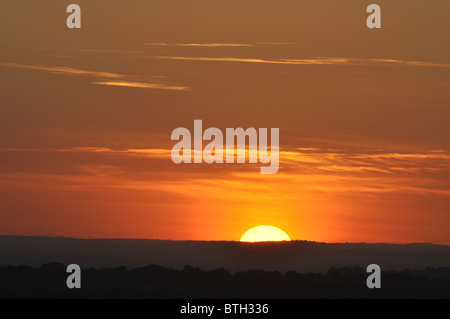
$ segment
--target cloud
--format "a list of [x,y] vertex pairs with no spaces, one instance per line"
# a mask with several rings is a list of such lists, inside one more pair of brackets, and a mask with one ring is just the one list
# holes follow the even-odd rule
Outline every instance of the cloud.
[[450,67],[450,64],[444,63],[422,62],[424,61],[407,61],[391,59],[373,59],[369,61],[376,63],[391,65],[401,65],[408,66],[427,67],[448,68]]
[[144,51],[136,50],[112,50],[94,49],[80,49],[78,50],[71,50],[69,51],[75,52],[94,53],[116,53],[135,54],[139,54],[144,53]]
[[[450,171],[450,153],[443,150],[418,153],[400,153],[381,151],[375,151],[364,153],[358,153],[342,150],[338,152],[315,148],[302,148],[291,150],[280,150],[280,166],[286,173],[320,174],[334,174],[338,175],[350,173],[373,174],[387,174],[410,173],[415,174],[429,172]],[[142,157],[171,161],[171,149],[161,148],[140,149],[136,148],[130,149],[117,149],[102,147],[74,147],[70,148],[8,148],[0,149],[0,152],[44,152],[67,153],[94,153],[109,156],[117,156]],[[235,169],[226,164],[226,172],[235,171]],[[248,171],[253,171],[255,165],[247,165]]]
[[361,173],[365,174],[376,173],[388,174],[405,173],[417,174],[444,171],[450,172],[450,153],[443,151],[435,151],[411,153],[401,153],[382,151],[375,151],[364,153],[356,153],[342,150],[339,152],[330,152],[326,150],[309,149],[305,148],[292,151],[284,151],[280,152],[280,164],[290,171],[296,171],[301,170],[310,174],[320,174],[324,172],[337,174],[346,173]]
[[174,47],[210,47],[208,48],[215,47],[254,47],[258,45],[265,46],[277,46],[294,45],[294,42],[267,42],[245,43],[174,43],[155,42],[151,43],[143,43],[143,45],[147,46],[151,46]]
[[251,47],[255,46],[253,44],[235,43],[171,43],[173,44],[165,43],[143,43],[143,45],[148,46],[161,46],[182,47]]
[[90,53],[104,53],[135,54],[140,54],[144,53],[144,51],[138,50],[130,50],[108,49],[67,49],[57,48],[35,47],[30,47],[30,49],[37,50],[45,51],[64,52],[70,52],[75,53],[73,52]]
[[245,58],[223,57],[194,57],[172,56],[147,56],[146,58],[158,59],[205,62],[225,62],[248,63],[270,64],[285,65],[343,65],[366,66],[374,65],[383,66],[398,66],[421,67],[450,68],[450,64],[418,61],[408,61],[388,59],[367,59],[351,58],[329,57],[321,57],[306,59],[271,59],[273,60],[254,58]]
[[149,58],[159,59],[174,60],[189,61],[212,62],[230,62],[249,63],[272,64],[295,64],[276,60],[268,60],[252,58],[243,58],[221,57],[190,57],[170,56],[157,56],[153,57],[146,57]]
[[103,147],[73,147],[69,148],[8,148],[0,149],[0,152],[43,152],[66,153],[94,153],[112,155],[127,155],[143,157],[166,158],[171,156],[171,150],[161,149],[115,149]]
[[118,82],[94,82],[93,84],[99,85],[112,86],[126,87],[135,88],[154,89],[163,90],[184,91],[188,91],[193,90],[189,87],[179,86],[173,86],[162,84],[151,83],[129,82],[122,81]]
[[[45,71],[53,74],[71,76],[82,76],[95,78],[99,79],[91,84],[120,87],[139,88],[161,90],[184,91],[188,91],[192,89],[186,86],[170,85],[162,83],[139,82],[135,81],[140,77],[108,72],[91,71],[69,67],[53,66],[44,66],[28,65],[13,63],[0,63],[1,66],[23,69]],[[104,81],[105,79],[110,80],[117,80],[115,81]],[[160,79],[164,77],[153,77]]]
[[55,74],[61,75],[80,76],[97,77],[101,78],[116,79],[123,79],[127,77],[127,76],[115,73],[105,72],[88,71],[80,69],[77,69],[69,67],[61,67],[43,66],[27,65],[12,63],[1,63],[0,65],[8,67],[33,70],[46,71]]
[[[284,150],[280,153],[281,169],[278,174],[271,176],[259,175],[259,168],[254,165],[185,165],[173,166],[171,162],[171,149],[116,149],[105,147],[73,147],[69,148],[42,149],[36,148],[8,149],[0,149],[0,152],[33,152],[50,153],[39,157],[17,154],[21,158],[32,161],[33,165],[23,165],[23,160],[17,169],[0,172],[2,182],[10,188],[14,185],[20,187],[27,185],[40,188],[44,179],[47,184],[86,187],[146,190],[177,194],[191,197],[206,196],[210,198],[223,198],[223,194],[227,194],[227,198],[245,199],[258,197],[262,194],[275,200],[297,200],[302,196],[312,196],[325,193],[351,197],[356,195],[377,196],[377,194],[408,196],[450,196],[448,181],[450,174],[450,153],[443,151],[401,153],[381,151],[369,151],[365,153],[355,153],[348,151],[331,152],[326,149]],[[54,157],[52,152],[69,154],[65,157]],[[4,155],[0,158],[16,158]]]

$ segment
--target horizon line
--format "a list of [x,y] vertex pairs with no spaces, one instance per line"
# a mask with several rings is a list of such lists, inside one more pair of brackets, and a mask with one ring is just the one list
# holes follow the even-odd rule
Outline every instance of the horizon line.
[[352,244],[381,245],[423,245],[446,246],[450,247],[450,244],[440,244],[428,242],[404,242],[400,243],[388,242],[321,242],[317,241],[296,239],[289,241],[273,241],[251,242],[243,242],[236,240],[197,240],[181,239],[177,240],[173,239],[130,238],[122,237],[124,238],[97,238],[81,237],[59,236],[30,235],[4,235],[0,234],[0,238],[10,237],[21,238],[27,238],[60,239],[80,240],[91,241],[115,240],[132,241],[149,241],[182,242],[216,243],[235,243],[248,245],[269,244],[307,243],[326,244],[332,245],[335,244]]

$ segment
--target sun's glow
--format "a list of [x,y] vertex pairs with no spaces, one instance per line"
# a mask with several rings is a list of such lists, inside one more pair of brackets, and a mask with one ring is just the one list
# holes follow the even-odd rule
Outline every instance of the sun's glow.
[[278,228],[271,226],[258,226],[247,231],[242,237],[240,241],[243,242],[272,242],[291,241],[291,239],[286,232]]

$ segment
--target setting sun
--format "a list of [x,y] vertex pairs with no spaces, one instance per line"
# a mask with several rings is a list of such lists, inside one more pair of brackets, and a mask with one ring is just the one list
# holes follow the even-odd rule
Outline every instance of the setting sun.
[[291,241],[291,238],[285,232],[278,228],[271,226],[259,226],[249,230],[244,234],[240,240],[242,242],[272,242]]

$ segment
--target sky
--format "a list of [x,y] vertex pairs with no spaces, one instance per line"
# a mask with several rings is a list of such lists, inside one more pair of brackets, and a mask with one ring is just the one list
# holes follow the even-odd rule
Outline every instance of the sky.
[[[187,240],[239,240],[248,229],[262,224],[282,228],[292,239],[328,242],[450,243],[450,44],[448,40],[450,3],[445,1],[377,1],[382,10],[382,30],[369,30],[366,26],[368,1],[239,0],[77,1],[82,11],[82,29],[68,30],[66,7],[72,2],[51,0],[1,1],[0,7],[0,235],[57,236],[88,238],[137,238]],[[180,126],[193,130],[194,120],[202,120],[204,127],[280,128],[280,171],[274,175],[260,175],[259,164],[174,164],[171,159],[171,132]]]

